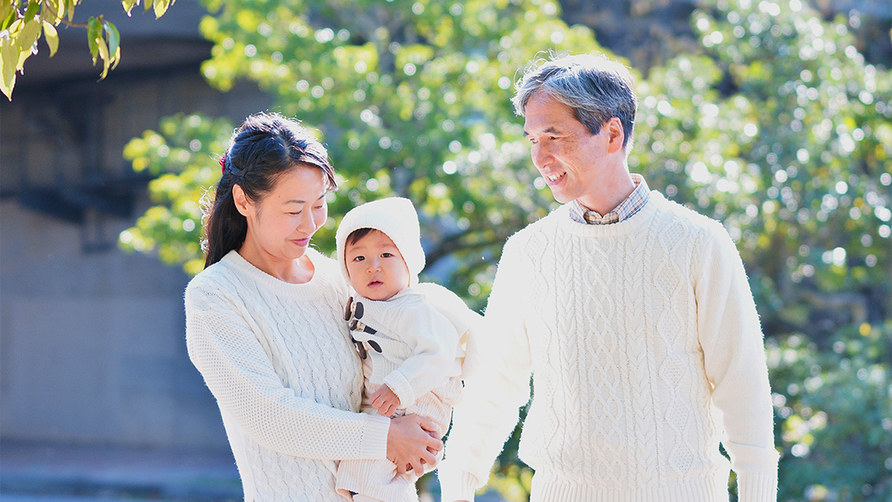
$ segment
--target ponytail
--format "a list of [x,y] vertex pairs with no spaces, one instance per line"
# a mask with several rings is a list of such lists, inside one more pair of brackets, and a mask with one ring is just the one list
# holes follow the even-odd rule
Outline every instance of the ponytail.
[[233,177],[224,173],[216,189],[214,200],[210,208],[206,211],[207,217],[205,224],[205,240],[204,247],[206,251],[205,268],[219,261],[232,250],[239,249],[244,242],[247,232],[247,219],[237,210],[232,193],[233,183]]

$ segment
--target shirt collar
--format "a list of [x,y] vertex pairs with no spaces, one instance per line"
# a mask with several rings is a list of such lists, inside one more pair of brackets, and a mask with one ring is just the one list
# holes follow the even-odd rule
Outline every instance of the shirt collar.
[[630,176],[635,186],[635,188],[630,195],[615,208],[603,216],[593,210],[587,208],[576,200],[570,201],[570,215],[573,220],[579,223],[586,224],[609,224],[622,222],[637,213],[649,200],[650,192],[648,185],[642,176],[633,172]]

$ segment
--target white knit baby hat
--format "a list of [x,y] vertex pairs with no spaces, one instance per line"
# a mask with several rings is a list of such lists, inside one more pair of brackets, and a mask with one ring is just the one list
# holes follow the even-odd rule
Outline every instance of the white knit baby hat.
[[365,203],[352,209],[345,214],[336,232],[336,244],[338,260],[344,277],[348,279],[345,257],[345,247],[346,239],[353,231],[364,228],[376,229],[387,235],[395,243],[407,266],[410,278],[410,287],[418,284],[418,275],[425,266],[425,254],[420,242],[420,229],[416,211],[409,198],[391,197]]

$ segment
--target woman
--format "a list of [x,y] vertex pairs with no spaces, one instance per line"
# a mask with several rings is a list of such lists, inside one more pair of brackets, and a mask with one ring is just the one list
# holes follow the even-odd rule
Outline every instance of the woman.
[[338,460],[390,458],[396,465],[423,473],[423,463],[434,464],[434,452],[442,448],[434,423],[417,415],[395,419],[359,413],[363,375],[343,317],[348,290],[336,262],[308,247],[311,236],[327,219],[326,192],[337,188],[325,148],[297,123],[275,114],[256,114],[249,117],[233,134],[230,149],[222,159],[223,173],[206,224],[206,268],[191,281],[185,292],[187,346],[191,360],[216,398],[241,477],[246,501],[341,501],[334,488]]

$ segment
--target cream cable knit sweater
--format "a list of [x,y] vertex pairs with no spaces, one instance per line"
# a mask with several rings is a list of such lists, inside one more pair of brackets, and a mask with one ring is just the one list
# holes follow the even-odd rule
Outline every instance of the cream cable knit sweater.
[[277,280],[254,267],[234,251],[195,277],[185,290],[187,348],[192,361],[217,400],[242,481],[246,501],[342,501],[335,491],[335,473],[339,459],[385,459],[389,418],[359,413],[362,379],[358,357],[350,339],[343,317],[348,290],[336,262],[310,249],[307,254],[316,268],[313,279],[305,284],[290,284]]
[[647,501],[727,501],[728,462],[718,453],[721,440],[737,474],[740,502],[763,502],[776,500],[777,453],[773,442],[773,413],[760,325],[739,253],[721,225],[652,193],[649,203],[630,219],[611,225],[584,225],[571,221],[566,205],[514,235],[505,245],[485,317],[486,328],[479,341],[483,364],[473,379],[466,380],[465,401],[455,409],[453,426],[439,473],[444,501],[473,498],[474,490],[486,483],[491,466],[517,419],[517,409],[529,399],[529,373],[533,372],[534,397],[523,429],[519,457],[534,469],[532,502]]

